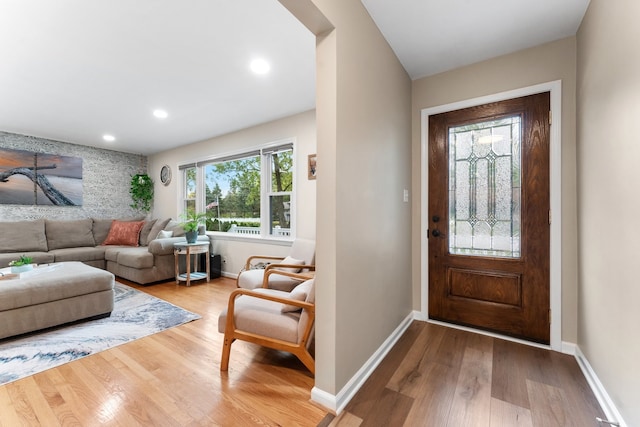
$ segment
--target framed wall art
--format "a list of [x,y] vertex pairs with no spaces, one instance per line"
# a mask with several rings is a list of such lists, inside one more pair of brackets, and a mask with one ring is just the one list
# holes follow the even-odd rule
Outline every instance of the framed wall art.
[[82,169],[82,158],[34,152],[24,150],[0,149],[0,204],[37,205],[72,206],[81,206],[83,201]]
[[317,155],[315,154],[310,154],[308,157],[308,180],[312,180],[316,179],[317,167]]

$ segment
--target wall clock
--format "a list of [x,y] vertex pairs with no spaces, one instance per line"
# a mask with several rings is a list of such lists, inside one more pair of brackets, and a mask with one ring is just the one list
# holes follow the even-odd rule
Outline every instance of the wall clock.
[[163,185],[167,186],[170,183],[171,179],[171,169],[168,165],[164,165],[161,169],[160,174],[160,179]]

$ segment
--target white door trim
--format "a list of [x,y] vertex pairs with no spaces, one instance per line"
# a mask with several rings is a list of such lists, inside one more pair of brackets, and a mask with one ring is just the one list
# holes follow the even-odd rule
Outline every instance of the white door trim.
[[550,198],[551,214],[550,237],[550,303],[551,311],[550,348],[557,351],[562,351],[561,297],[562,289],[561,267],[562,243],[561,238],[562,234],[561,187],[561,113],[561,81],[557,80],[532,86],[439,106],[421,109],[421,180],[420,184],[421,198],[421,246],[421,318],[428,321],[428,245],[427,236],[428,222],[427,218],[428,214],[428,117],[432,115],[464,108],[550,91],[550,99],[552,115],[552,124],[550,128]]

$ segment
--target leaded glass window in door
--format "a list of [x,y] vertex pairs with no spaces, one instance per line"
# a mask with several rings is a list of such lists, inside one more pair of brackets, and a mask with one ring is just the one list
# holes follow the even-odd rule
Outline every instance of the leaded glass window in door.
[[521,116],[513,116],[508,118],[458,126],[449,128],[449,253],[461,255],[520,258],[521,190]]

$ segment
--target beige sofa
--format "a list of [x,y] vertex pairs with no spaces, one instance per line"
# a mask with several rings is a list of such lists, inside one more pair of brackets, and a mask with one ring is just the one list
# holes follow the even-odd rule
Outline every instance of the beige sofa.
[[[69,261],[79,261],[91,266],[107,270],[115,275],[140,284],[147,284],[175,277],[173,249],[173,243],[184,241],[183,231],[177,222],[170,219],[146,221],[139,235],[137,246],[102,245],[109,233],[113,220],[109,219],[93,219],[89,218],[69,221],[41,219],[29,221],[0,222],[0,268],[8,266],[10,261],[17,259],[22,254],[33,258],[33,262],[39,264]],[[175,237],[156,239],[161,229],[173,232]],[[202,231],[197,240],[208,241],[208,237]]]

